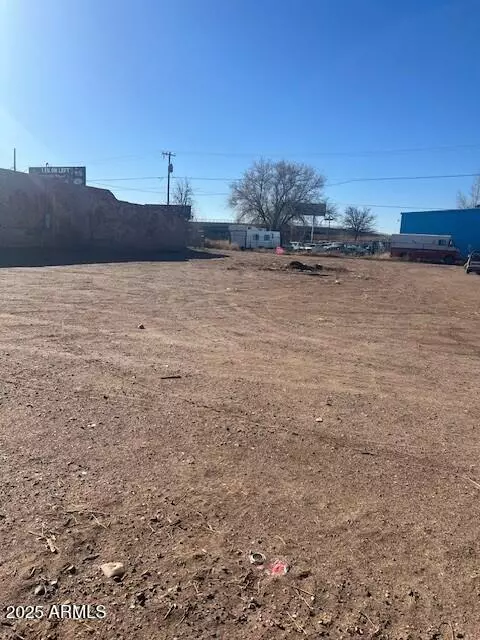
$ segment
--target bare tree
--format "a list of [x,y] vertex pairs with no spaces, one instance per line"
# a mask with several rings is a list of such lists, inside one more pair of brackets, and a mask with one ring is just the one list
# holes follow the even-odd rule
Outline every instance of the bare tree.
[[193,189],[190,182],[189,178],[182,178],[177,180],[173,191],[172,198],[174,204],[185,206],[190,206],[192,209],[192,218],[193,216],[194,201],[193,194]]
[[343,219],[343,223],[346,229],[348,230],[353,234],[356,241],[361,234],[373,232],[375,227],[376,216],[372,214],[370,208],[362,208],[350,206],[346,208]]
[[469,195],[464,194],[460,190],[457,194],[457,208],[461,209],[472,208],[480,207],[480,175],[475,178],[475,179],[470,189]]
[[326,206],[325,221],[332,221],[337,220],[339,216],[339,212],[338,205],[334,202],[328,197],[322,199],[325,204]]
[[237,221],[263,225],[270,230],[280,230],[287,225],[297,221],[304,221],[301,211],[301,205],[319,202],[325,182],[325,178],[310,166],[298,163],[283,161],[273,162],[269,160],[261,160],[256,162],[246,171],[241,179],[232,183],[229,204],[237,211]]

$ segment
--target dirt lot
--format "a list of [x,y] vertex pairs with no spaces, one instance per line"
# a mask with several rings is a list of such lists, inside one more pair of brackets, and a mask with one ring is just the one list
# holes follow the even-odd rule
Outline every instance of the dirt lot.
[[[2,301],[0,309],[0,599],[3,604],[39,604],[42,620],[28,621],[1,619],[0,636],[8,638],[196,639],[371,638],[395,640],[480,639],[480,577],[478,524],[480,516],[480,393],[480,279],[458,268],[351,259],[323,259],[328,269],[315,276],[283,270],[290,258],[236,253],[225,258],[156,263],[111,264],[0,270]],[[105,620],[47,620],[51,605],[62,603],[105,605]],[[98,567],[109,560],[125,563],[123,579],[106,578]],[[271,576],[270,562],[288,562],[288,574]],[[267,555],[263,568],[249,563],[251,549]]]

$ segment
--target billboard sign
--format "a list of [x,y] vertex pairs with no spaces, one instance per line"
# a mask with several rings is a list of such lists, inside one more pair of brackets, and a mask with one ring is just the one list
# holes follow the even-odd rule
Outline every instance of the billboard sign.
[[298,216],[304,217],[311,216],[319,217],[320,216],[325,216],[326,212],[326,203],[323,202],[319,203],[301,203],[296,205],[296,209]]
[[46,165],[41,167],[29,167],[29,174],[35,175],[39,175],[53,179],[59,180],[65,183],[86,186],[86,167],[63,167]]

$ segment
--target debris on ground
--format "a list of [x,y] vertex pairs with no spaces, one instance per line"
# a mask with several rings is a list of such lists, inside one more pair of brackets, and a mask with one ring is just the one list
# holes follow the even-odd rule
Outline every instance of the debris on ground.
[[271,575],[285,575],[289,570],[289,564],[282,560],[275,560],[270,564],[268,568]]
[[333,616],[329,613],[325,612],[321,614],[317,620],[318,624],[325,626],[327,626],[331,625],[333,621]]
[[49,550],[53,553],[58,553],[58,548],[55,544],[56,539],[54,535],[50,536],[45,537],[46,546],[47,546]]
[[292,270],[306,271],[311,272],[315,272],[323,270],[323,265],[319,264],[312,265],[308,265],[299,261],[292,261],[288,264],[288,268]]
[[68,564],[61,570],[65,573],[71,574],[72,575],[76,573],[76,569],[75,565],[71,564]]
[[266,557],[263,553],[259,552],[257,552],[252,551],[249,555],[250,563],[254,565],[259,566],[264,565],[266,561]]
[[141,323],[140,323],[137,328],[141,330],[145,329],[145,326]]
[[125,568],[123,563],[117,562],[108,562],[101,565],[100,568],[104,574],[107,578],[118,577],[122,577],[125,572]]
[[270,271],[274,272],[285,271],[290,271],[303,272],[311,275],[326,276],[331,274],[345,273],[349,272],[349,269],[343,266],[338,264],[326,266],[320,263],[310,264],[304,263],[297,260],[286,263],[274,262],[257,266],[257,269],[261,271]]

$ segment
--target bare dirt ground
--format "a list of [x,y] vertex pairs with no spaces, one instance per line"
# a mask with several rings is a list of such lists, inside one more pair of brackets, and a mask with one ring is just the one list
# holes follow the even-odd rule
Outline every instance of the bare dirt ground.
[[[329,269],[316,276],[282,269],[291,258],[239,253],[218,260],[1,269],[0,323],[0,599],[3,605],[39,605],[44,618],[30,622],[1,618],[0,635],[10,639],[193,639],[374,638],[386,640],[480,639],[480,579],[478,526],[480,514],[480,393],[480,280],[459,268],[349,259],[323,259]],[[47,620],[50,605],[63,603],[105,605],[104,620]],[[98,567],[109,560],[125,563],[123,579],[106,578]],[[268,566],[277,559],[289,563],[289,573],[272,577]],[[250,550],[265,553],[265,567],[250,565]]]

